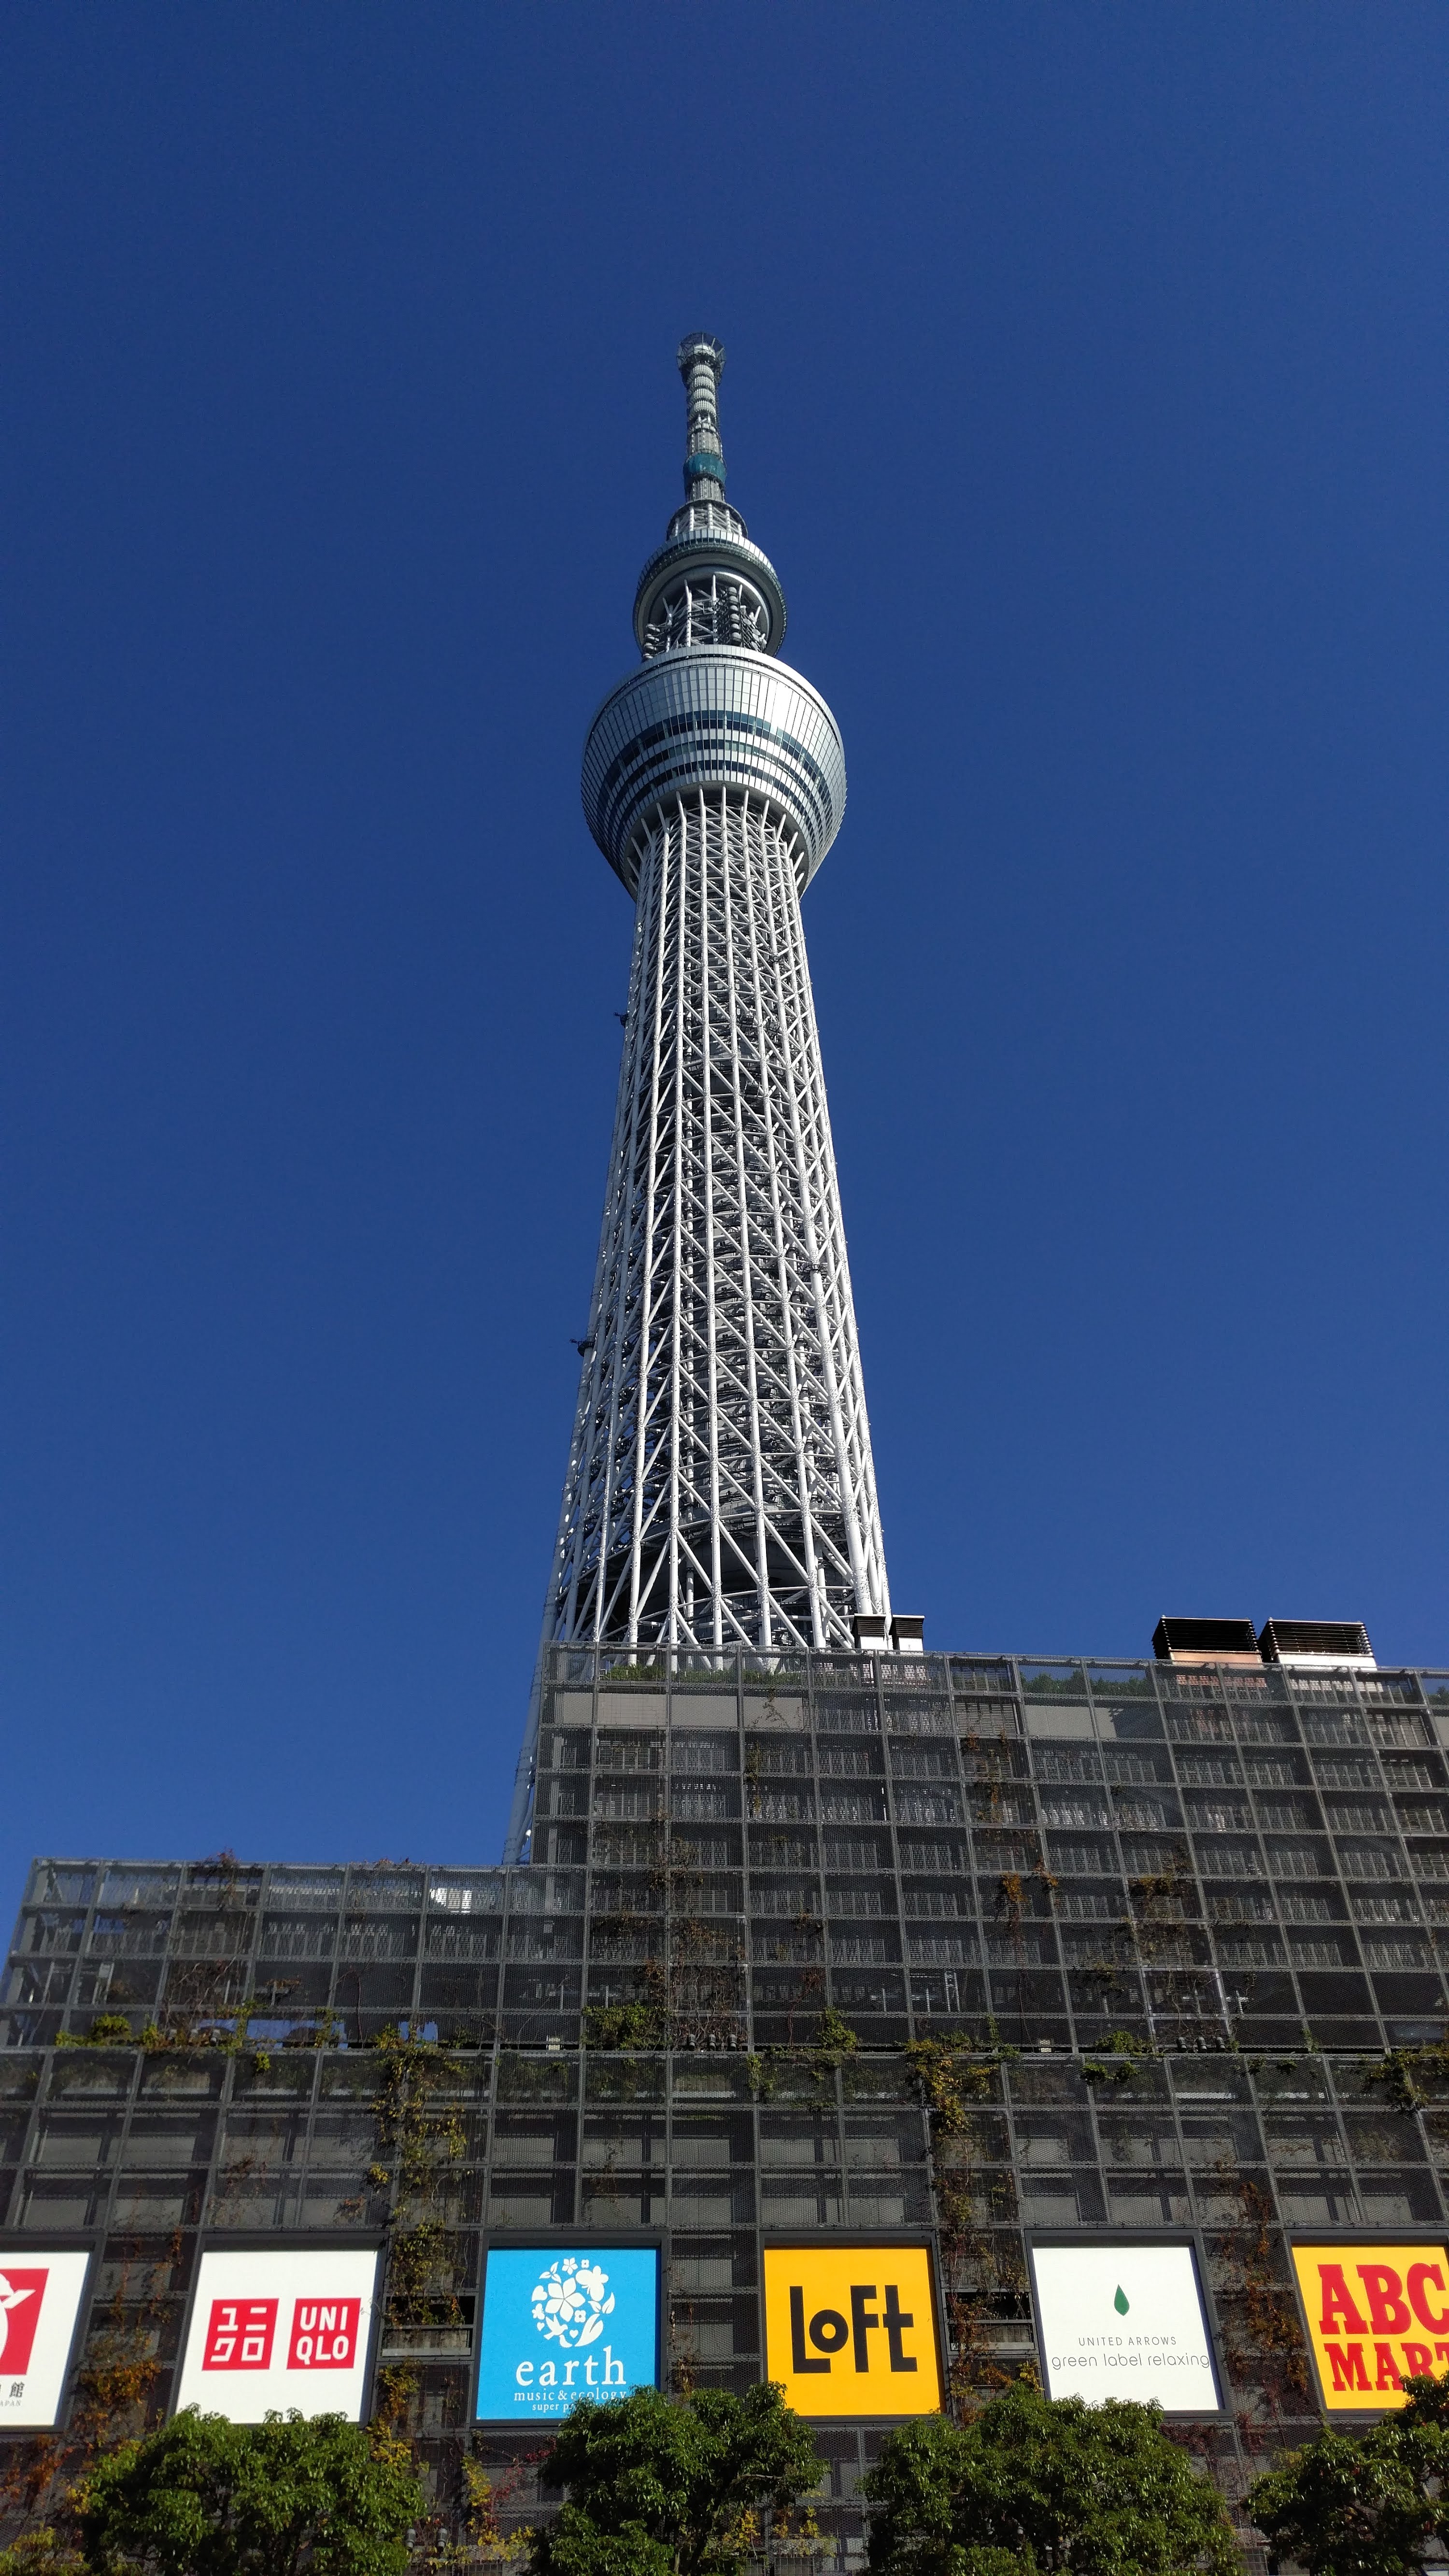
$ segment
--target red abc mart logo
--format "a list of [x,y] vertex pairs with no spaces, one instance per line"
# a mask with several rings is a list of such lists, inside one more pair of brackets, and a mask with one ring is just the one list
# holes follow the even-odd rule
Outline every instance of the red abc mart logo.
[[1449,2248],[1442,2239],[1428,2242],[1315,2244],[1294,2240],[1292,2252],[1323,2404],[1327,2412],[1381,2412],[1403,2406],[1412,2378],[1449,2376]]

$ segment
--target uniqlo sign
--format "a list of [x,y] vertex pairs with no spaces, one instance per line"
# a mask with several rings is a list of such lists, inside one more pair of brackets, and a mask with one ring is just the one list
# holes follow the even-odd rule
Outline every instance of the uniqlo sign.
[[361,2310],[360,2299],[297,2301],[294,2308],[288,2360],[289,2369],[351,2369],[358,2350]]
[[31,2246],[14,2259],[0,2251],[0,2429],[51,2427],[57,2422],[65,2389],[66,2374],[90,2257],[82,2251],[46,2252]]
[[1292,2250],[1323,2407],[1329,2411],[1362,2413],[1397,2409],[1406,2402],[1405,2380],[1414,2376],[1443,2377],[1449,2366],[1449,2247],[1433,2241],[1414,2243],[1294,2243]]
[[270,2368],[278,2303],[276,2298],[250,2301],[212,2300],[201,2365],[203,2371],[262,2369]]
[[338,2412],[360,2421],[364,2408],[366,2363],[378,2259],[375,2249],[316,2249],[290,2245],[260,2251],[203,2253],[175,2404],[178,2410],[191,2404],[240,2422],[260,2422],[270,2410],[296,2408],[306,2415]]

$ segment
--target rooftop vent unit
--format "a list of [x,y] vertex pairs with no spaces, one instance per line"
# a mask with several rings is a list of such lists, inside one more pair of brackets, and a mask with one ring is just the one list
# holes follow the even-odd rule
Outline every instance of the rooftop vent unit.
[[1162,1616],[1152,1638],[1155,1658],[1180,1666],[1214,1664],[1259,1667],[1262,1659],[1252,1620],[1198,1619]]
[[1364,1625],[1354,1622],[1291,1621],[1268,1619],[1257,1640],[1263,1660],[1303,1671],[1342,1669],[1377,1670],[1376,1660]]

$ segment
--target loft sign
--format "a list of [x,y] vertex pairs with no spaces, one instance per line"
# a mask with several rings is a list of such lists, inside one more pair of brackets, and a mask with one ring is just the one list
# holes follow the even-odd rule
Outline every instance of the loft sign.
[[783,2387],[788,2403],[800,2414],[818,2419],[855,2416],[889,2418],[935,2413],[942,2402],[930,2257],[922,2246],[879,2244],[844,2248],[837,2246],[767,2247],[764,2252],[767,2375]]
[[658,2385],[659,2254],[656,2248],[589,2248],[495,2248],[489,2252],[485,2277],[476,2414],[478,2421],[553,2419],[565,2415],[579,2398],[618,2400],[635,2388]]
[[888,2345],[890,2371],[910,2375],[920,2368],[916,2355],[905,2350],[906,2333],[915,2326],[915,2316],[901,2307],[898,2283],[886,2282],[882,2314],[869,2304],[880,2295],[874,2283],[851,2283],[849,2290],[849,2323],[841,2311],[828,2307],[818,2309],[806,2323],[804,2289],[798,2284],[790,2286],[792,2369],[797,2374],[829,2373],[832,2357],[850,2341],[855,2374],[868,2375],[870,2367],[869,2337],[883,2329]]

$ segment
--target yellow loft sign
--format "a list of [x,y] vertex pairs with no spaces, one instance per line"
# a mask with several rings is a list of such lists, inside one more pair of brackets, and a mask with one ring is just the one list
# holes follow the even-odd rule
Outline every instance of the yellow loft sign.
[[930,2259],[925,2247],[893,2246],[766,2248],[764,2252],[766,2376],[781,2385],[790,2406],[805,2417],[906,2417],[938,2412],[942,2401]]
[[1443,2243],[1330,2245],[1294,2243],[1293,2256],[1324,2408],[1333,2411],[1381,2411],[1401,2407],[1405,2401],[1404,2380],[1411,2376],[1443,2376],[1449,2365],[1449,2251]]

